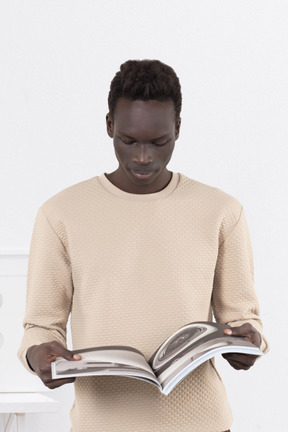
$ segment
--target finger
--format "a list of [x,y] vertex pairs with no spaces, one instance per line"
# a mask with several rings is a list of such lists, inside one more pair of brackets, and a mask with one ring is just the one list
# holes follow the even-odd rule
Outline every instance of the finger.
[[243,337],[247,340],[251,342],[255,345],[259,347],[260,347],[261,343],[261,337],[259,332],[249,323],[246,323],[242,325],[237,327],[233,327],[228,329],[225,329],[224,332],[226,335]]
[[62,345],[58,342],[57,343],[56,341],[51,343],[50,348],[51,348],[49,361],[53,361],[58,357],[62,357],[67,360],[81,360],[82,356],[72,351],[68,350]]
[[245,363],[236,359],[228,358],[226,358],[226,359],[233,368],[237,370],[247,370],[252,366]]
[[62,385],[69,382],[74,382],[75,378],[73,377],[58,379],[52,379],[52,377],[51,364],[49,363],[47,364],[46,362],[45,366],[39,368],[38,373],[38,375],[45,385],[48,383],[60,382],[63,381],[63,383],[58,385]]
[[242,337],[249,341],[253,343],[254,339],[255,339],[254,335],[246,332],[244,332],[235,327],[236,328],[230,329],[225,329],[224,332],[226,335],[231,336]]
[[228,354],[223,354],[223,358],[224,358],[236,369],[244,369],[246,370],[253,366],[257,358],[257,356],[249,355],[245,354],[232,353]]
[[244,364],[240,362],[238,362],[234,360],[233,361],[228,360],[229,363],[234,369],[239,370],[249,370],[251,366]]
[[50,389],[54,389],[66,384],[73,383],[75,380],[75,378],[64,378],[66,379],[48,380],[42,382]]
[[223,357],[228,360],[233,360],[243,363],[249,364],[250,366],[254,364],[258,356],[250,355],[249,354],[227,353],[228,354],[223,354]]

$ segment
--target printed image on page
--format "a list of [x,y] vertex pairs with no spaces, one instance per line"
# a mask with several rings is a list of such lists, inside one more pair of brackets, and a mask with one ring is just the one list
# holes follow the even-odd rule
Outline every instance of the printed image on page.
[[121,375],[130,376],[139,375],[139,373],[148,379],[155,381],[155,378],[143,355],[137,350],[129,347],[117,346],[111,347],[103,347],[80,350],[76,351],[82,356],[82,359],[76,362],[74,361],[70,361],[60,358],[56,360],[55,365],[56,378],[72,376],[99,375]]

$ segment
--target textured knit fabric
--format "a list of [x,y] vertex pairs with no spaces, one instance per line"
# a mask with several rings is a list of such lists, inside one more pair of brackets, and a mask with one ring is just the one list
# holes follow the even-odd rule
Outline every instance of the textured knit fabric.
[[[190,322],[211,320],[213,314],[217,321],[234,325],[250,322],[261,332],[258,306],[253,287],[253,264],[250,240],[242,208],[238,201],[218,189],[207,186],[181,175],[174,174],[168,186],[162,191],[152,194],[137,195],[124,192],[112,185],[104,175],[80,183],[64,190],[46,202],[39,210],[33,233],[29,263],[25,333],[19,355],[28,369],[25,357],[28,346],[55,340],[66,344],[66,324],[70,311],[73,349],[105,345],[128,345],[138,349],[149,359],[157,347],[178,328]],[[232,418],[223,383],[212,361],[207,361],[195,370],[166,397],[153,385],[135,379],[119,377],[78,377],[75,382],[75,401],[71,414],[73,432],[152,432],[220,432],[231,428]],[[267,349],[264,337],[261,349]]]

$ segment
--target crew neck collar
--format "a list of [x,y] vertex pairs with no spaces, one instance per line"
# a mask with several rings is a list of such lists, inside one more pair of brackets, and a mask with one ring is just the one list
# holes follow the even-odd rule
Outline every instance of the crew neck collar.
[[178,183],[179,179],[179,173],[173,173],[170,181],[166,187],[160,191],[154,193],[146,194],[135,194],[126,192],[120,189],[111,183],[106,176],[104,172],[103,174],[98,177],[98,179],[102,186],[110,193],[120,198],[130,200],[143,202],[146,201],[151,201],[160,199],[164,198],[170,194],[176,187]]

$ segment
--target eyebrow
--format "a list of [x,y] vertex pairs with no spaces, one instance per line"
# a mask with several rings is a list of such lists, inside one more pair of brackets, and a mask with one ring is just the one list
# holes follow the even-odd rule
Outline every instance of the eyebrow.
[[[157,141],[162,139],[168,137],[170,133],[166,133],[168,134],[165,134],[159,137],[153,139],[152,141]],[[137,141],[135,140],[137,139],[133,137],[128,135],[125,133],[120,131],[120,134],[131,140]]]

